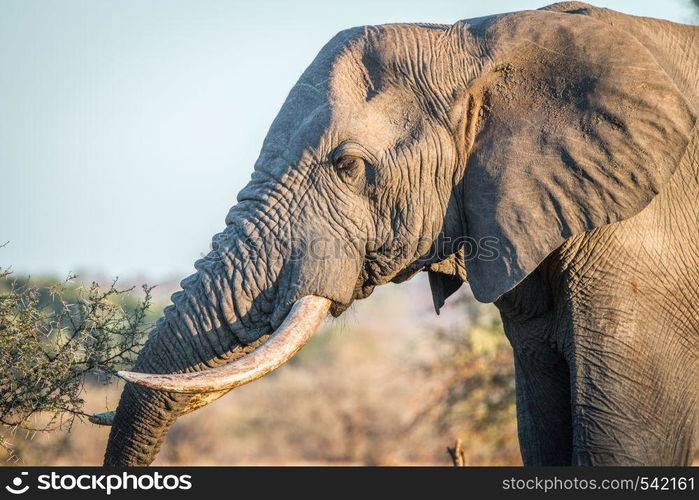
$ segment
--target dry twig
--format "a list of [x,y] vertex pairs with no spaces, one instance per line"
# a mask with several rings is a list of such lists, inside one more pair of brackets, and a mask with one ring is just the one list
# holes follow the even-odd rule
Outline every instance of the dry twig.
[[462,441],[459,437],[455,443],[454,447],[447,447],[447,450],[451,458],[452,462],[455,467],[463,467],[466,465],[464,452],[462,445]]

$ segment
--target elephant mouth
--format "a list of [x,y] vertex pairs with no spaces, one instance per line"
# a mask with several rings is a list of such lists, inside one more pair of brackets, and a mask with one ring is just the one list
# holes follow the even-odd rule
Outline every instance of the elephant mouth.
[[330,314],[334,317],[339,317],[344,312],[351,307],[355,300],[361,300],[369,297],[373,292],[375,288],[381,284],[381,283],[370,278],[365,273],[357,279],[351,300],[345,303],[333,301],[330,310]]
[[125,371],[118,372],[118,376],[127,381],[153,389],[167,392],[195,394],[226,391],[258,379],[279,367],[294,356],[310,339],[317,330],[333,303],[329,299],[313,295],[308,295],[296,301],[282,323],[266,342],[250,353],[228,364],[203,371],[191,373],[163,374],[141,373]]

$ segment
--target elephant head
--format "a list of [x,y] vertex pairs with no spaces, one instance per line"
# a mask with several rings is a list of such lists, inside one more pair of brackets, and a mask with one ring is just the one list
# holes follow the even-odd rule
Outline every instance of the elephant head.
[[436,308],[467,279],[477,299],[489,303],[517,285],[554,249],[571,235],[633,216],[651,200],[672,174],[694,123],[692,111],[660,64],[637,39],[599,21],[554,10],[522,12],[463,21],[450,26],[405,24],[360,27],[340,32],[321,51],[290,92],[264,142],[251,179],[228,214],[224,231],[213,238],[213,251],[195,264],[196,273],[186,279],[150,335],[132,372],[121,373],[127,382],[117,410],[105,457],[106,465],[150,464],[174,419],[281,365],[304,344],[329,310],[335,317],[383,283],[404,281],[420,270],[428,270]]

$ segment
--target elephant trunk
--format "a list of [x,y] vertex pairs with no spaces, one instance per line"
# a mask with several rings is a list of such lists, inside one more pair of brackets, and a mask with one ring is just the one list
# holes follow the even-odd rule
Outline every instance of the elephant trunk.
[[184,413],[187,406],[194,396],[181,394],[176,396],[128,383],[123,390],[119,404],[113,418],[112,427],[104,459],[104,466],[138,466],[151,464],[157,454],[166,433],[178,416]]
[[[277,294],[279,280],[288,280],[283,267],[284,259],[271,257],[264,242],[270,242],[270,238],[262,238],[255,228],[259,226],[247,218],[228,226],[224,232],[214,238],[213,252],[195,264],[196,273],[182,281],[182,290],[172,296],[173,305],[167,307],[150,335],[133,368],[136,372],[155,374],[191,374],[222,366],[250,351],[287,313],[289,308]],[[146,465],[154,460],[164,436],[177,417],[201,406],[224,394],[226,390],[204,394],[186,394],[155,390],[127,382],[114,417],[104,461],[105,465],[123,466]],[[263,260],[265,264],[249,263],[252,259]]]

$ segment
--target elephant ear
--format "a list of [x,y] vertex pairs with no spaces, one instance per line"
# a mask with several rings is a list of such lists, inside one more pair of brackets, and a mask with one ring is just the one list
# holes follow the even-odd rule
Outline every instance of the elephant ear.
[[455,253],[440,261],[432,264],[427,267],[429,283],[431,291],[435,311],[438,315],[447,298],[453,294],[460,288],[462,284],[468,280],[464,263],[465,261],[463,248],[459,248]]
[[478,241],[488,237],[497,242],[497,259],[472,258],[466,262],[468,278],[476,299],[490,303],[519,283],[540,264],[542,260],[572,235],[632,217],[646,206],[668,181],[683,155],[696,119],[694,110],[646,48],[633,37],[620,30],[585,16],[553,12],[528,11],[485,20],[465,28],[488,49],[487,65],[468,88],[481,107],[474,145],[470,151],[464,181],[464,207],[468,236]]

